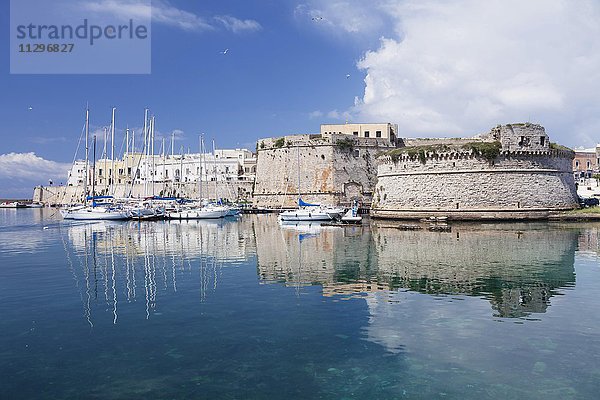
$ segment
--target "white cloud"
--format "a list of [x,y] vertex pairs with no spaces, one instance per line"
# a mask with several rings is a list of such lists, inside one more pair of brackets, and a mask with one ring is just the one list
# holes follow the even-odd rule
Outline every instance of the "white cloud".
[[313,119],[322,117],[324,115],[322,111],[318,110],[317,110],[310,112],[308,115],[310,119]]
[[215,19],[224,25],[225,28],[235,33],[239,33],[247,31],[257,31],[262,29],[262,26],[257,21],[249,19],[243,20],[230,16],[216,16]]
[[127,20],[131,18],[151,19],[156,22],[175,27],[188,31],[202,31],[213,30],[214,28],[206,19],[191,12],[180,9],[172,5],[166,0],[93,0],[84,4],[84,9],[88,11],[103,14],[109,14],[122,20]]
[[341,120],[345,120],[347,121],[351,119],[351,114],[347,111],[340,112],[337,110],[332,110],[327,113],[327,117],[331,119]]
[[57,162],[44,159],[38,156],[34,152],[28,153],[9,153],[0,155],[0,179],[12,179],[35,180],[40,180],[44,182],[50,179],[58,180],[60,179],[65,180],[68,173],[71,167],[71,164]]
[[600,86],[600,4],[591,0],[574,3],[558,0],[492,0],[483,2],[478,0],[458,0],[451,2],[439,0],[409,0],[403,1],[381,0],[374,3],[394,21],[393,37],[381,38],[379,49],[367,51],[357,65],[366,72],[364,93],[351,111],[362,120],[398,122],[403,136],[471,135],[488,129],[498,124],[530,120],[544,125],[552,139],[566,142],[578,140],[587,145],[598,141],[594,136],[600,123],[600,105],[597,99]]
[[297,19],[313,23],[315,27],[319,27],[327,29],[328,33],[341,34],[352,34],[357,36],[367,34],[371,34],[385,30],[386,22],[386,15],[381,9],[381,1],[379,0],[368,2],[361,0],[308,0],[307,2],[299,5],[295,8],[294,13]]

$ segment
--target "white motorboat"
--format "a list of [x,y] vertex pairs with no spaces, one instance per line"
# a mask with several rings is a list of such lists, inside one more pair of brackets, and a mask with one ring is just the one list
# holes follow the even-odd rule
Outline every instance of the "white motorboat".
[[335,218],[331,215],[336,215],[332,210],[317,204],[312,204],[304,202],[300,197],[298,200],[298,208],[294,210],[290,210],[284,211],[279,214],[279,219],[282,221],[328,221]]
[[282,221],[328,221],[332,219],[332,218],[329,214],[318,207],[306,207],[304,208],[300,208],[293,210],[288,210],[283,212],[279,214],[279,219]]
[[27,207],[26,204],[20,202],[16,202],[16,201],[14,202],[4,202],[0,203],[0,208],[25,208]]
[[354,224],[358,224],[362,222],[362,217],[356,213],[356,211],[352,209],[351,209],[346,212],[346,214],[340,220],[344,223]]
[[327,206],[321,206],[321,210],[327,213],[331,218],[336,220],[341,218],[344,214],[346,211],[346,209],[341,207]]

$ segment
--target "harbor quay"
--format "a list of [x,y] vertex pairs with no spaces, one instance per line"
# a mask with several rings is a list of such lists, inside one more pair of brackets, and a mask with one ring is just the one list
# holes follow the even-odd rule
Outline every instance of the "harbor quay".
[[485,133],[466,138],[400,138],[397,124],[388,123],[345,124],[321,124],[319,133],[276,136],[258,139],[254,153],[246,149],[222,150],[211,153],[156,155],[128,153],[118,160],[103,159],[92,162],[86,178],[83,161],[77,161],[69,172],[67,185],[35,187],[33,198],[35,202],[54,205],[80,202],[83,198],[83,180],[87,179],[87,189],[93,188],[95,195],[141,198],[153,196],[217,199],[246,203],[256,210],[274,211],[298,207],[299,198],[308,203],[348,207],[357,202],[375,218],[408,219],[439,217],[459,220],[546,219],[554,213],[579,208],[574,168],[580,166],[573,150],[552,142],[542,125],[528,123],[501,124]]

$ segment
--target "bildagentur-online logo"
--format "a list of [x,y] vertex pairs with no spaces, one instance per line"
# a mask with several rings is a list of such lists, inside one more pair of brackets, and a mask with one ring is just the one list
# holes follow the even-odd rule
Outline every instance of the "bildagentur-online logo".
[[16,38],[22,40],[26,39],[48,41],[81,39],[89,41],[89,45],[94,45],[94,42],[103,39],[110,40],[119,39],[147,39],[149,30],[147,26],[143,24],[135,24],[133,19],[129,19],[128,23],[116,25],[110,24],[103,25],[95,24],[90,24],[86,17],[81,24],[74,26],[69,24],[63,25],[51,25],[30,23],[26,25],[16,25]]

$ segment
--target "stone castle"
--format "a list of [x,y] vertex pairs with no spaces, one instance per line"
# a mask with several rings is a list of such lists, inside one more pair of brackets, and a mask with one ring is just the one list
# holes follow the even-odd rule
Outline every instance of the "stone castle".
[[406,146],[391,151],[379,157],[376,188],[371,212],[374,217],[387,218],[419,218],[435,216],[442,216],[454,219],[516,219],[547,218],[549,212],[573,209],[579,207],[571,165],[574,154],[570,149],[551,143],[542,126],[528,123],[498,125],[488,133],[468,139],[437,139],[405,140]]
[[253,194],[253,205],[257,207],[275,208],[294,207],[298,204],[298,196],[308,203],[319,203],[351,206],[353,200],[357,200],[364,206],[369,206],[372,200],[377,177],[376,156],[383,152],[395,148],[397,125],[389,124],[363,124],[321,125],[321,132],[317,134],[304,134],[262,139],[257,144],[256,179]]

